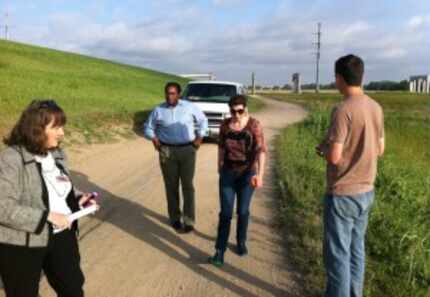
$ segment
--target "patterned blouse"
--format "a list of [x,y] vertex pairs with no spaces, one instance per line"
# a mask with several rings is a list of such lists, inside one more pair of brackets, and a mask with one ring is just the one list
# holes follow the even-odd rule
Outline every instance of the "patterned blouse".
[[251,117],[250,117],[246,126],[242,130],[237,131],[230,128],[231,119],[225,119],[220,128],[219,145],[220,153],[223,158],[223,166],[227,169],[242,172],[249,170],[257,171],[259,155],[267,152],[267,147],[265,141],[262,127],[259,121]]

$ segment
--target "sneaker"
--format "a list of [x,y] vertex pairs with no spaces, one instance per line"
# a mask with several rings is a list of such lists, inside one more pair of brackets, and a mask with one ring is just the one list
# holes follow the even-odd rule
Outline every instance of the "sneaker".
[[241,242],[237,244],[237,254],[240,256],[244,256],[248,254],[248,250],[246,246],[245,242]]
[[222,267],[224,263],[224,253],[222,251],[218,250],[217,250],[214,256],[209,258],[208,261],[211,264],[217,267]]
[[186,233],[190,233],[190,232],[194,231],[194,227],[191,225],[187,225],[185,224],[184,228],[184,232]]
[[182,221],[176,221],[171,224],[172,226],[175,230],[176,231],[178,232],[182,230],[183,226],[181,222]]

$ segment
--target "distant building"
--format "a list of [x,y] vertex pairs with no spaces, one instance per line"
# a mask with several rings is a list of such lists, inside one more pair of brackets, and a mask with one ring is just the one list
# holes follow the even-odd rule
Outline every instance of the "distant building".
[[292,77],[293,87],[293,92],[299,94],[303,93],[302,92],[301,82],[301,78],[300,73],[294,73]]
[[179,76],[183,77],[184,78],[188,78],[192,80],[216,80],[216,76],[212,73],[207,73],[209,74],[180,74]]
[[414,76],[410,76],[409,84],[410,92],[415,93],[430,93],[430,75],[418,75]]

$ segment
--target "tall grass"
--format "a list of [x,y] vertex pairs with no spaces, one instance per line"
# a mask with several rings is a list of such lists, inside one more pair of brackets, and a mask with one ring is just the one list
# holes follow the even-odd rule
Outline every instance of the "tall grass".
[[[367,239],[367,266],[365,294],[369,297],[391,296],[395,297],[418,296],[430,296],[430,122],[430,97],[393,92],[370,94],[384,107],[387,144],[386,154],[380,159],[376,187],[376,201],[370,217]],[[324,286],[324,272],[322,262],[322,222],[322,199],[325,187],[325,163],[314,153],[314,147],[322,138],[329,124],[329,112],[333,105],[340,100],[340,96],[332,94],[317,95],[313,94],[305,94],[300,96],[272,94],[278,99],[302,103],[310,109],[310,116],[303,122],[286,129],[278,140],[278,172],[284,201],[283,220],[289,226],[291,254],[308,279],[308,294],[316,296],[320,295]]]

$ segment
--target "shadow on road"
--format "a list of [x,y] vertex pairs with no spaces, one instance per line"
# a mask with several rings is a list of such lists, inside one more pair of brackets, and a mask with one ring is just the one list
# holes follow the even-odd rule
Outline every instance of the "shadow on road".
[[[99,192],[104,199],[102,209],[96,215],[99,224],[83,231],[80,238],[83,239],[104,222],[112,224],[136,238],[144,241],[151,246],[163,252],[185,266],[189,269],[224,288],[229,290],[240,296],[260,297],[258,295],[242,287],[227,279],[212,272],[206,267],[207,259],[210,255],[196,247],[189,244],[177,234],[170,230],[169,222],[167,218],[137,203],[115,195],[107,191],[90,181],[87,176],[81,173],[74,171],[72,174],[74,182],[79,188],[86,189]],[[227,263],[222,268],[223,272],[251,285],[259,288],[274,296],[287,296],[287,292],[275,287],[271,284],[258,278]],[[196,230],[195,235],[203,238],[207,240],[213,240],[215,239]],[[185,256],[170,246],[175,246],[185,252]],[[154,222],[156,221],[161,222],[161,224]]]

